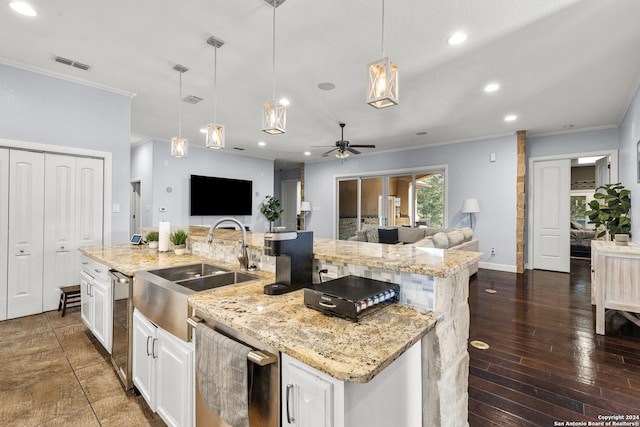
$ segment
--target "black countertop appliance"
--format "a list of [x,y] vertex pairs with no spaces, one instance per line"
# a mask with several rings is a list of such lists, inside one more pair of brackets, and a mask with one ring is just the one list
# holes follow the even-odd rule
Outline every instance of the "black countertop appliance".
[[265,286],[264,293],[270,295],[279,295],[303,288],[312,284],[313,247],[313,232],[309,231],[295,231],[291,232],[264,233],[264,254],[276,257],[276,282]]

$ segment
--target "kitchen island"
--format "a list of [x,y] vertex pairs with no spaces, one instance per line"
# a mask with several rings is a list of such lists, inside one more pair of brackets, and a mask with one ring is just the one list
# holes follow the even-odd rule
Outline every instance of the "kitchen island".
[[[329,277],[353,274],[406,285],[405,304],[392,304],[356,323],[323,315],[303,306],[302,290],[279,296],[267,296],[262,293],[262,285],[273,282],[273,262],[262,254],[262,234],[248,233],[250,256],[261,269],[258,273],[263,279],[199,293],[189,297],[190,305],[214,320],[254,338],[301,362],[340,381],[363,383],[370,381],[416,343],[421,347],[422,407],[422,425],[467,426],[468,332],[469,328],[468,293],[468,266],[480,258],[482,254],[457,251],[429,251],[362,242],[343,242],[326,239],[314,239],[314,271],[328,265]],[[105,248],[83,248],[83,253],[120,271],[131,274],[136,271],[206,260],[219,264],[233,265],[239,232],[217,229],[215,242],[210,246],[205,244],[206,230],[202,227],[189,227],[191,255],[154,254],[144,248],[117,247]],[[414,307],[409,306],[413,297],[419,304]]]

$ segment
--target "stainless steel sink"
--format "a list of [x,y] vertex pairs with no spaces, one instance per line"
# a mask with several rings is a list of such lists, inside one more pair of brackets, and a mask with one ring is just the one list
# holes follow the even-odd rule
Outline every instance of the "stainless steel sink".
[[212,275],[186,280],[176,282],[177,284],[197,292],[248,281],[257,279],[258,277],[250,274],[239,272],[226,272],[222,273],[215,273]]
[[148,272],[155,275],[170,281],[179,281],[207,276],[224,272],[229,272],[229,270],[215,265],[203,263],[194,264],[172,267],[161,269],[151,270]]
[[189,340],[186,320],[189,314],[187,297],[195,293],[257,279],[260,277],[242,272],[236,272],[211,264],[201,263],[139,272],[135,274],[133,290],[133,305],[152,322],[181,339],[185,341]]

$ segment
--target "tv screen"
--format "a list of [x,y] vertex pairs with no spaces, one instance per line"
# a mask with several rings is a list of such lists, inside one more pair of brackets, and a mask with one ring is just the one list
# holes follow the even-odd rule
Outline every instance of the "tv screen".
[[252,181],[203,176],[195,175],[191,175],[190,184],[190,216],[227,215],[252,215]]

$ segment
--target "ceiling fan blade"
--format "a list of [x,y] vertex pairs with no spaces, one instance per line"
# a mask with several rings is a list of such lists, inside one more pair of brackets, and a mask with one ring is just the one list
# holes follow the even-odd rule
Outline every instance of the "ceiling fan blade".
[[335,151],[339,148],[334,148],[322,154],[323,157],[326,157],[327,156],[334,151]]
[[315,146],[310,146],[310,148],[323,148],[334,147],[334,145],[313,145]]
[[376,148],[376,146],[374,145],[364,145],[359,144],[355,145],[350,145],[350,147],[367,148]]
[[361,154],[361,152],[351,147],[354,147],[352,146],[347,146],[345,149],[350,152],[354,154]]

